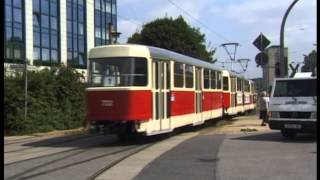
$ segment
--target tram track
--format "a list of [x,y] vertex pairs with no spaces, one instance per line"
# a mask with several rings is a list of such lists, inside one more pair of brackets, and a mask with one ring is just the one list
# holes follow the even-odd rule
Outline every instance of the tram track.
[[[76,163],[71,163],[48,170],[33,174],[32,175],[24,176],[25,175],[41,168],[52,165],[52,164],[62,160],[66,158],[69,158],[73,156],[79,155],[83,153],[88,151],[90,149],[81,150],[54,160],[44,163],[34,167],[15,175],[8,178],[7,179],[7,180],[20,179],[31,179],[38,176],[57,171],[70,167],[85,163],[108,156],[115,155],[129,151],[135,149],[140,149],[135,146],[133,147],[123,148],[123,149],[116,151],[110,152],[91,158],[84,159],[80,161],[74,162]],[[127,155],[123,157],[122,156],[121,161],[126,158],[130,156]],[[131,155],[136,153],[140,150],[134,152],[129,154],[131,157]],[[117,163],[112,162],[111,166],[113,166]],[[102,168],[97,172],[101,172]],[[116,162],[120,162],[118,159]],[[94,173],[98,175],[100,174],[96,173]]]
[[99,176],[105,172],[118,164],[129,157],[134,155],[142,151],[143,150],[148,148],[155,144],[156,143],[151,143],[153,144],[149,144],[142,147],[138,147],[137,150],[134,151],[129,154],[126,155],[112,162],[99,170],[95,173],[86,179],[89,180],[93,180],[97,178]]
[[37,134],[28,136],[26,137],[20,138],[18,137],[17,139],[9,137],[5,138],[4,141],[4,145],[12,145],[16,144],[31,143],[36,141],[49,139],[52,138],[57,138],[71,136],[83,136],[87,135],[85,131],[81,132],[79,132],[67,134],[58,134],[38,135]]
[[[106,146],[115,143],[116,139],[114,138],[102,135],[95,135],[88,138],[77,139],[79,140],[74,139],[73,141],[65,141],[60,143],[58,147],[57,144],[52,145],[54,144],[44,146],[40,145],[34,145],[31,147],[29,147],[18,152],[9,153],[5,153],[5,158],[4,165],[8,166],[10,165],[32,160],[47,158],[53,156],[63,154],[63,153],[67,153],[81,149],[88,149],[106,145],[103,143],[107,142]],[[92,140],[93,136],[95,138],[93,142]]]
[[[90,135],[84,134],[86,135],[81,135],[84,137],[73,137],[69,139],[68,138],[69,137],[55,137],[51,139],[50,138],[46,139],[40,139],[40,141],[47,141],[40,146],[44,147],[49,147],[55,145],[61,144],[68,143],[75,141],[78,141],[91,138],[94,138],[98,136],[103,136],[98,134]],[[5,154],[18,152],[27,150],[28,149],[35,148],[30,144],[35,144],[39,142],[39,140],[31,140],[33,141],[22,142],[22,146],[28,146],[28,147],[18,149],[14,150],[4,151]],[[52,140],[55,138],[66,138],[68,139],[62,140]],[[17,142],[18,143],[6,144],[4,145],[6,146],[16,144],[21,144]],[[49,142],[49,141],[53,141],[54,142]],[[29,146],[28,145],[29,143]]]
[[4,179],[12,180],[13,179],[49,179],[53,177],[56,179],[66,179],[68,172],[74,172],[78,178],[74,177],[70,179],[93,179],[125,159],[149,147],[158,142],[158,140],[154,141],[144,141],[144,140],[137,142],[125,143],[117,142],[116,138],[98,138],[94,144],[87,141],[86,143],[91,143],[88,145],[75,148],[69,150],[46,155],[6,164],[3,165],[5,166],[4,173],[5,171]]
[[40,137],[34,136],[31,137],[19,138],[20,139],[12,140],[6,140],[4,141],[4,145],[10,145],[29,142],[35,141],[33,140]]

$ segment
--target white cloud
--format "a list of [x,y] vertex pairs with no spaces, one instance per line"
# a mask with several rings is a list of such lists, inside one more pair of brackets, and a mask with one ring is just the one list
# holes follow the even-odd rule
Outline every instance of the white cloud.
[[288,7],[290,0],[271,1],[271,0],[266,1],[256,0],[248,0],[244,1],[239,1],[237,2],[233,1],[233,3],[226,4],[226,7],[222,7],[218,8],[216,7],[212,8],[212,12],[218,15],[224,16],[236,22],[245,24],[249,24],[260,23],[264,21],[268,21],[273,22],[273,20],[277,20],[282,18],[278,15],[283,13],[284,13],[286,8]]
[[141,26],[138,24],[141,23],[131,19],[130,19],[126,20],[118,20],[118,31],[122,33],[121,34],[120,37],[118,41],[121,43],[126,43],[128,38],[134,33],[138,30],[140,30]]
[[[292,2],[292,0],[269,0],[265,1],[259,0],[187,0],[170,0],[206,25],[210,30],[207,29],[180,10],[175,7],[166,0],[120,0],[118,3],[118,14],[131,20],[127,21],[118,17],[118,31],[123,32],[122,37],[126,42],[126,38],[132,35],[136,30],[142,28],[129,21],[133,21],[141,24],[149,22],[155,19],[164,17],[165,15],[175,17],[182,15],[191,26],[199,27],[201,32],[206,34],[206,42],[211,42],[214,47],[219,47],[215,56],[219,59],[223,60],[227,59],[227,53],[218,45],[227,41],[212,31],[215,31],[232,42],[240,42],[237,52],[237,58],[250,58],[249,68],[247,73],[249,77],[261,77],[261,69],[256,67],[254,59],[258,51],[252,44],[254,40],[261,32],[271,41],[271,45],[278,45],[281,22],[283,16],[288,7]],[[287,19],[285,29],[285,44],[289,49],[289,57],[296,59],[315,48],[313,45],[316,41],[316,4],[317,0],[300,0],[292,9]]]

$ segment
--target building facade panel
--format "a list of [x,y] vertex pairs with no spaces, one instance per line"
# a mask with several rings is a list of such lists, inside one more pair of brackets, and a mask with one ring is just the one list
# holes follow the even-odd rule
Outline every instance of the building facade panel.
[[5,16],[5,57],[4,62],[13,63],[23,63],[25,58],[25,23],[25,5],[24,1],[20,0],[5,0],[5,4],[4,8]]
[[[268,56],[268,63],[262,67],[263,73],[263,89],[267,91],[269,91],[270,87],[272,85],[274,78],[279,77],[280,74],[279,69],[281,67],[279,67],[281,63],[280,62],[280,51],[279,46],[272,46],[268,48],[265,51]],[[288,48],[284,48],[284,57],[287,58],[288,58]],[[287,61],[288,63],[289,65],[289,61]]]
[[33,23],[32,10],[32,6],[33,0],[25,0],[25,36],[26,42],[25,40],[26,45],[25,49],[26,53],[26,58],[29,62],[29,64],[33,64]]
[[60,0],[60,35],[61,39],[60,44],[60,55],[61,59],[60,63],[67,65],[67,44],[66,40],[67,38],[67,15],[66,4],[66,0]]
[[[5,0],[5,54],[4,62],[6,67],[11,67],[11,64],[24,64],[25,57],[29,62],[29,64],[40,66],[40,69],[61,63],[72,67],[86,71],[87,65],[87,59],[90,49],[98,45],[105,45],[110,43],[109,38],[109,23],[112,23],[113,32],[117,32],[116,0]],[[100,43],[96,43],[96,37],[99,29],[100,34],[99,39]],[[72,52],[72,59],[67,56]],[[96,16],[95,11],[101,14]],[[94,23],[100,21],[99,25]],[[67,5],[71,3],[71,8]]]
[[87,24],[86,28],[87,36],[87,56],[88,58],[89,50],[94,47],[95,47],[94,40],[94,7],[94,0],[87,0],[86,3],[86,10],[87,8],[86,16]]

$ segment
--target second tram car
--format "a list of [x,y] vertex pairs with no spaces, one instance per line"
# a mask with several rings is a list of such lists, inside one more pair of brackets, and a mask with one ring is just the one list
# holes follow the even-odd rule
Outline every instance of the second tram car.
[[176,128],[188,125],[198,125],[203,123],[208,120],[220,117],[224,115],[232,115],[255,109],[254,93],[254,83],[240,76],[216,67],[212,64],[167,50],[150,46],[126,44],[128,45],[112,45],[96,47],[90,50],[89,57],[88,82],[90,86],[86,89],[87,111],[86,120],[93,127],[101,127],[107,131],[116,133],[120,135],[135,133],[143,134],[148,136],[158,134],[170,132]]

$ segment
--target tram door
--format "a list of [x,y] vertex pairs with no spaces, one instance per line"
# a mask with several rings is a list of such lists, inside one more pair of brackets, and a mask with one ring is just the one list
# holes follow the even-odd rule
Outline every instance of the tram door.
[[155,130],[160,131],[165,130],[169,130],[170,128],[169,113],[170,101],[168,101],[170,88],[170,62],[160,61],[154,61],[153,64],[153,96],[153,118],[156,122],[157,126]]
[[195,125],[203,123],[202,116],[202,91],[201,87],[202,81],[201,73],[201,69],[196,67],[195,70],[196,79],[195,88],[195,108],[196,118],[194,120],[193,124]]

